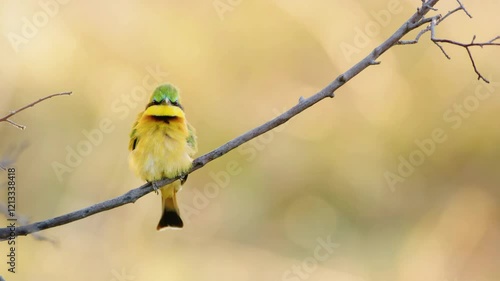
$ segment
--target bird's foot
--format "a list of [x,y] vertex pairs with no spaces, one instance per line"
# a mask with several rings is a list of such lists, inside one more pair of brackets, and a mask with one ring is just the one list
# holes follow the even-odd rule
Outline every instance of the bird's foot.
[[158,191],[161,186],[158,185],[157,182],[153,181],[152,184],[153,189],[157,195],[158,194],[160,193]]
[[188,177],[188,174],[184,174],[186,175],[183,175],[179,178],[181,182],[181,185],[184,184]]

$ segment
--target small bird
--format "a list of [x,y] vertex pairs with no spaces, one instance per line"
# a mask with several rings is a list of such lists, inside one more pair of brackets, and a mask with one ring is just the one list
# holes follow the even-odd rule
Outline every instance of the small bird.
[[176,193],[181,189],[181,185],[186,181],[187,176],[164,186],[156,186],[155,182],[163,178],[173,178],[183,174],[191,168],[194,155],[197,151],[197,144],[195,130],[187,121],[180,100],[179,91],[172,85],[167,84],[159,86],[155,89],[144,111],[139,114],[133,126],[130,136],[129,148],[130,154],[129,160],[131,168],[142,179],[153,183],[154,190],[160,189],[162,198],[162,215],[156,230],[162,230],[170,226],[182,228],[183,224],[176,199]]

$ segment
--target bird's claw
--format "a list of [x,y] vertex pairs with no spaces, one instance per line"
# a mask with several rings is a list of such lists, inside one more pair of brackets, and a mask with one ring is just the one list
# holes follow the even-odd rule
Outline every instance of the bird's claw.
[[187,173],[186,175],[184,175],[179,178],[181,182],[181,185],[185,183],[188,177]]
[[161,187],[159,186],[158,186],[156,182],[152,182],[152,186],[154,191],[155,191],[156,194],[159,194],[158,189]]

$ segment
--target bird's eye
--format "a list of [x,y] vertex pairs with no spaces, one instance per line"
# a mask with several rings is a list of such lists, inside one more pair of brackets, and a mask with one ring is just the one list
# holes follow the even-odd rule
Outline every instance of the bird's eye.
[[152,101],[146,105],[146,109],[147,108],[151,106],[160,105],[163,103],[160,101],[154,100]]
[[183,110],[183,108],[181,104],[180,104],[178,100],[177,101],[171,102],[173,106],[179,107],[179,108]]

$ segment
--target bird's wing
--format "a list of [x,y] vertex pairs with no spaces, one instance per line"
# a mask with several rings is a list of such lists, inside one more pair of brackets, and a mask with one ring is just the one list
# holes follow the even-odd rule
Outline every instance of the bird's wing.
[[138,124],[138,122],[142,114],[143,113],[140,113],[132,128],[133,128],[130,134],[129,149],[129,151],[133,151],[135,148],[139,140],[139,138],[137,134],[137,130],[136,127]]
[[189,154],[192,158],[197,151],[198,150],[197,145],[197,139],[195,129],[188,123],[187,122],[187,126],[189,134],[186,140],[188,144],[188,145],[191,149],[191,152],[190,150]]
[[129,146],[129,150],[132,151],[134,150],[139,140],[138,136],[135,135],[136,131],[136,129],[133,129],[130,136]]

